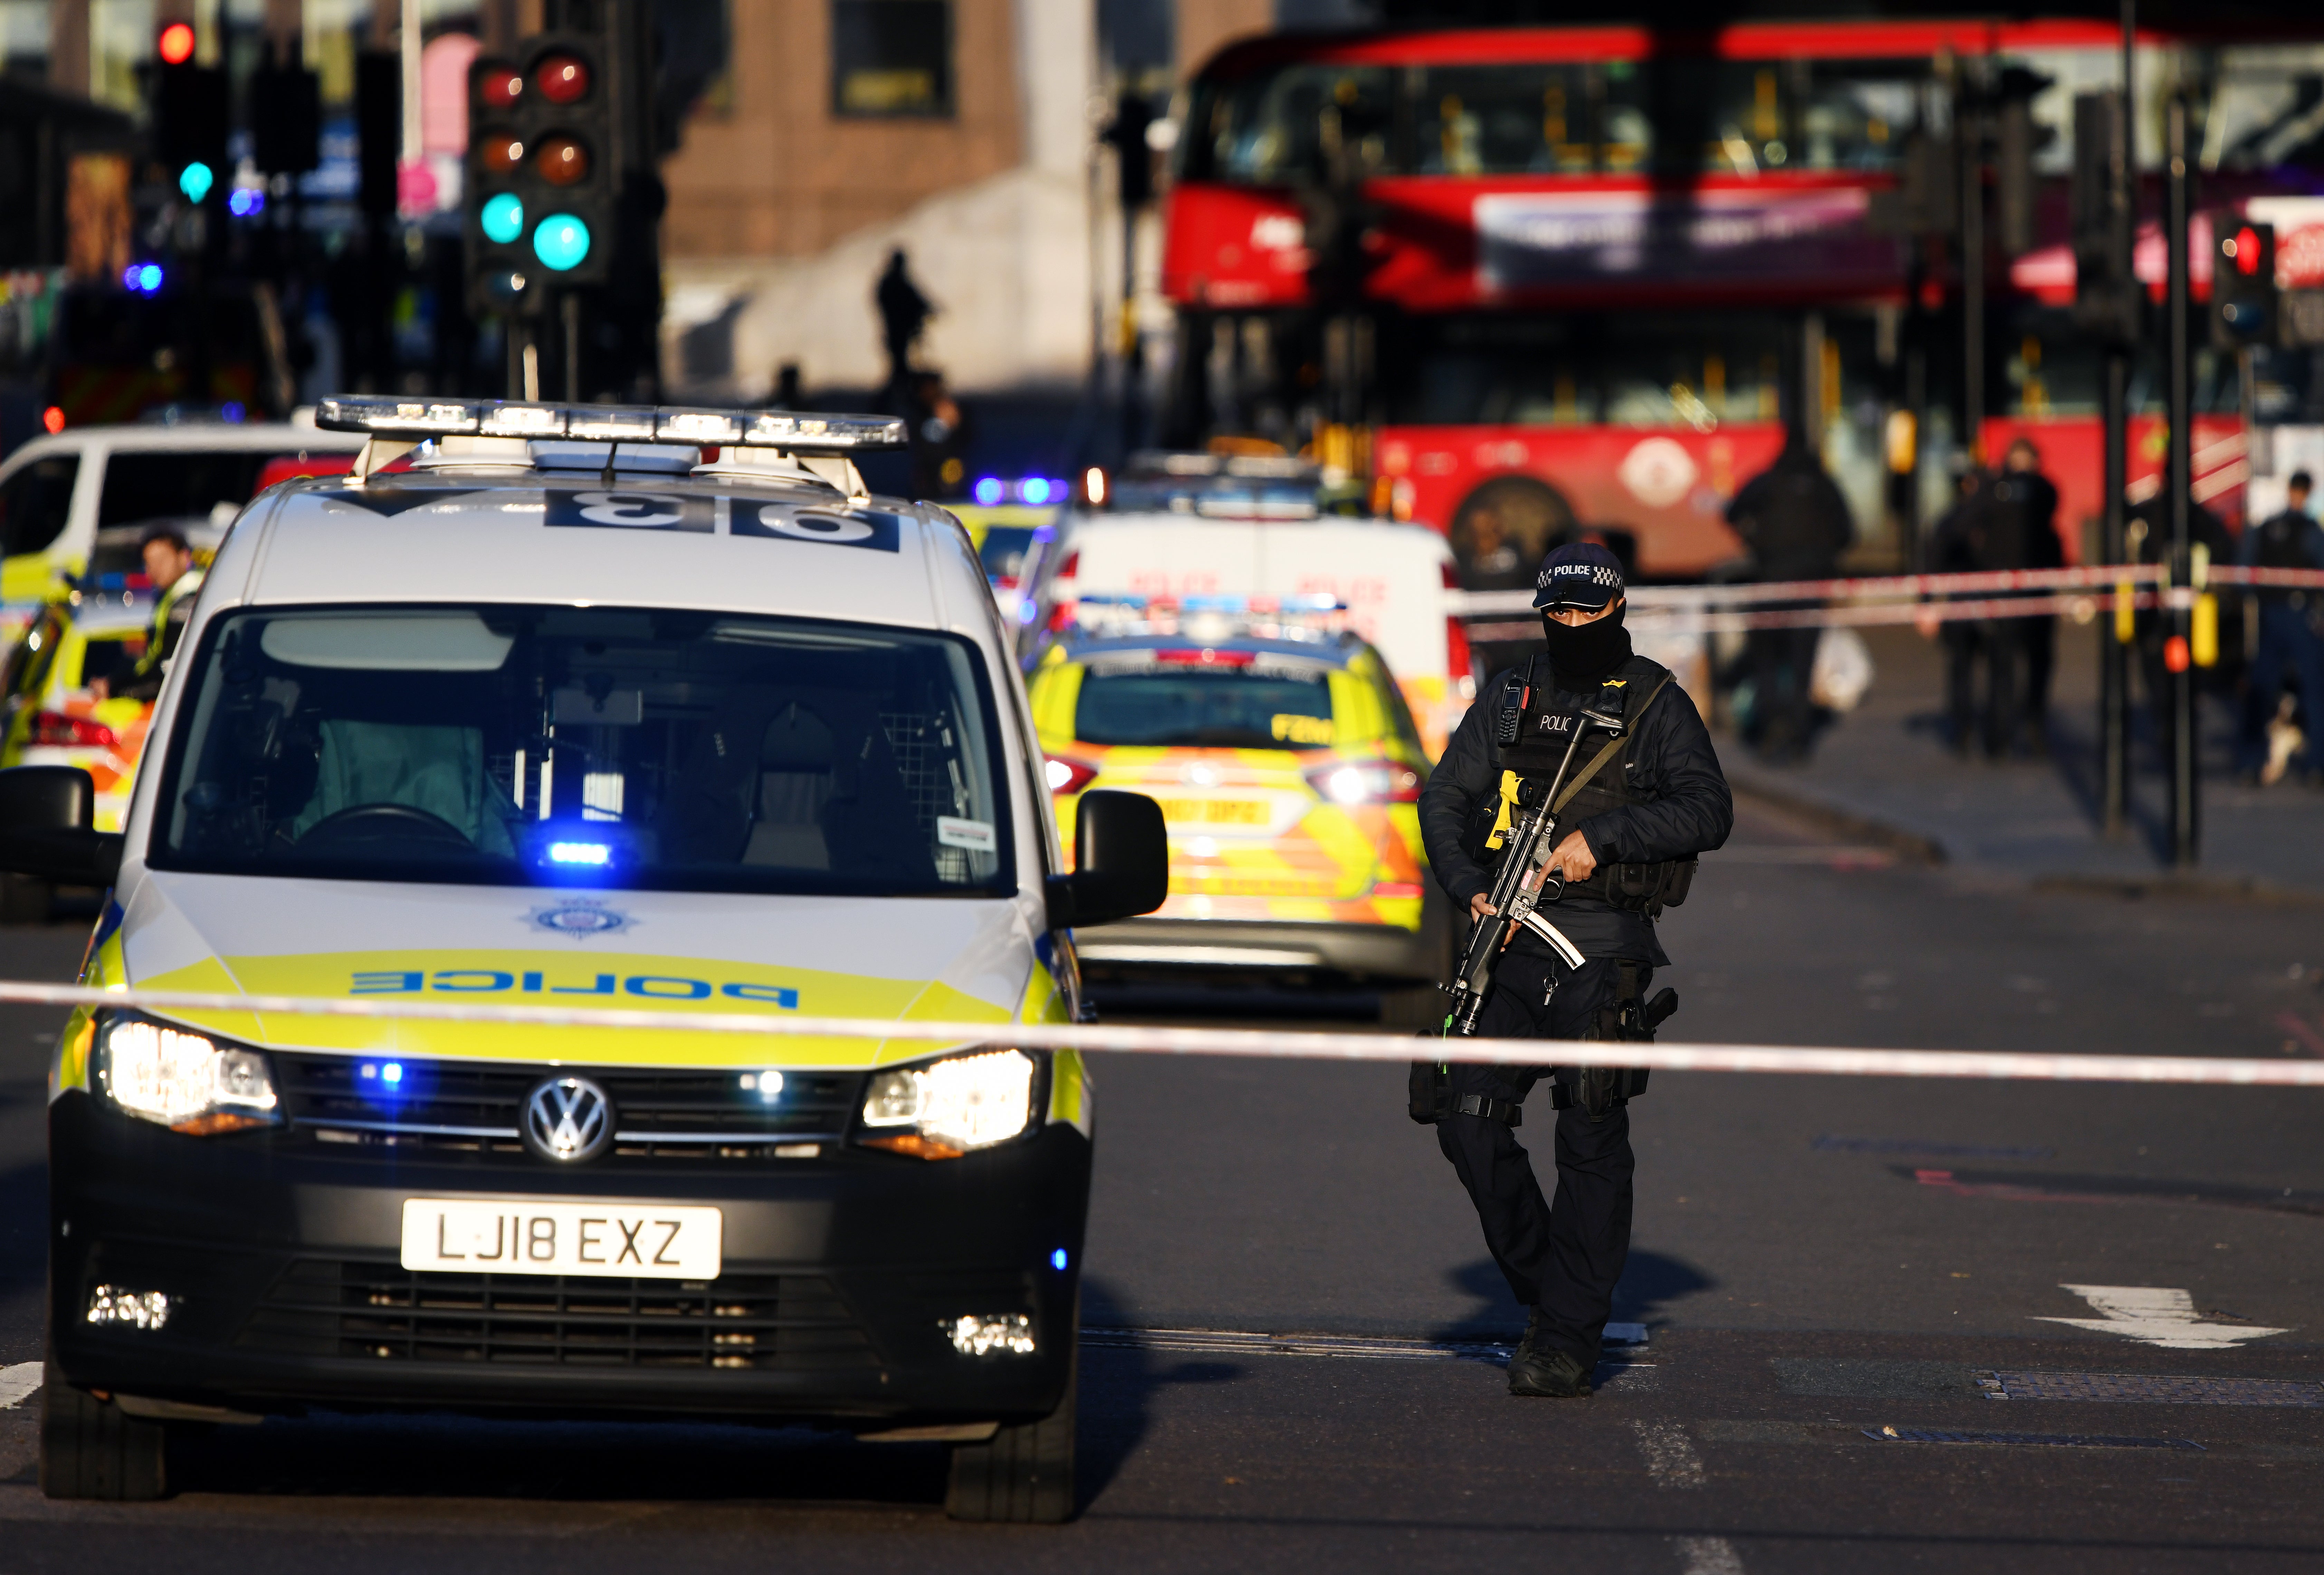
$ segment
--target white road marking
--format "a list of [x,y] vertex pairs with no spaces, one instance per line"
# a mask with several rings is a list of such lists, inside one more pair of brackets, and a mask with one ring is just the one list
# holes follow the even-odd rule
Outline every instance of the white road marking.
[[1727,1539],[1717,1537],[1688,1537],[1675,1539],[1683,1561],[1682,1575],[1743,1575],[1744,1566],[1736,1549]]
[[1707,1483],[1702,1461],[1683,1427],[1675,1423],[1634,1420],[1631,1423],[1645,1455],[1649,1473],[1657,1487],[1683,1489],[1701,1488]]
[[2083,1298],[2102,1316],[2094,1320],[2039,1316],[2036,1321],[2053,1322],[2095,1331],[2117,1334],[2148,1344],[2169,1349],[2230,1349],[2241,1342],[2290,1331],[2284,1329],[2201,1322],[2188,1289],[2165,1287],[2061,1285],[2061,1288]]
[[0,1409],[13,1409],[39,1390],[43,1382],[43,1367],[41,1362],[33,1361],[0,1368]]

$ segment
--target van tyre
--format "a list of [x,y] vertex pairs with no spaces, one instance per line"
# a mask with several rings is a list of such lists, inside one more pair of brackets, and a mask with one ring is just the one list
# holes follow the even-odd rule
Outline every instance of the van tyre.
[[953,1445],[945,1504],[946,1515],[957,1521],[1055,1524],[1069,1521],[1075,1510],[1074,1471],[1078,1349],[1069,1359],[1068,1380],[1057,1408],[1047,1417],[1027,1424],[1002,1427],[985,1442]]
[[44,1371],[39,1467],[39,1485],[47,1498],[115,1501],[153,1500],[166,1497],[166,1423],[135,1417],[67,1383],[52,1361]]

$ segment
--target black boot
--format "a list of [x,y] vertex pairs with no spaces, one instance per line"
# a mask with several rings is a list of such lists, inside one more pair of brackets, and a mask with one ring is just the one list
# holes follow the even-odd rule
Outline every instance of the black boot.
[[1585,1398],[1592,1395],[1590,1380],[1591,1370],[1569,1353],[1550,1348],[1543,1338],[1543,1319],[1538,1308],[1533,1309],[1526,1330],[1514,1351],[1508,1365],[1508,1390],[1515,1396]]

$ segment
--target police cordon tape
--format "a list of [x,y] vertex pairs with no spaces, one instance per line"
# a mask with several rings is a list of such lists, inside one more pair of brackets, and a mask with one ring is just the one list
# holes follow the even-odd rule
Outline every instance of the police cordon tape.
[[1434,1039],[1397,1033],[1305,1032],[1082,1024],[975,1023],[372,1000],[172,990],[123,990],[0,981],[0,1003],[129,1009],[158,1014],[226,1013],[691,1032],[792,1038],[907,1040],[941,1046],[987,1045],[1115,1053],[1219,1055],[1267,1059],[1330,1059],[1402,1064],[1432,1055],[1462,1062],[1556,1066],[1612,1065],[1659,1070],[1827,1075],[2324,1087],[2324,1061],[2273,1061],[2255,1058],[1500,1039]]
[[[1722,584],[1640,585],[1629,587],[1625,595],[1634,609],[1723,606],[1773,602],[1987,594],[2073,588],[2110,590],[2123,583],[2144,585],[2163,579],[2163,565],[2126,564],[2049,568]],[[2324,570],[2249,567],[2213,563],[2205,570],[2206,584],[2246,587],[2324,588]],[[1471,617],[1532,613],[1534,591],[1519,590],[1448,593],[1448,610],[1452,615]]]
[[[2102,613],[2190,605],[2198,593],[2183,587],[2166,592],[2136,591],[2104,596],[2068,595],[1981,598],[1963,601],[1846,604],[1736,612],[1645,608],[1631,625],[1640,631],[1686,635],[1744,632],[1759,629],[1855,627],[1904,624],[1923,626],[1947,622],[2066,615],[2084,622]],[[1466,627],[1470,639],[1485,642],[1517,642],[1541,639],[1538,619],[1521,622],[1470,622]]]

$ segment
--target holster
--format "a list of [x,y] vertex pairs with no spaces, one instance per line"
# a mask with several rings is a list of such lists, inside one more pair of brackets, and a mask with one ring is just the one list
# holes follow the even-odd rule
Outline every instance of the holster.
[[[1600,1009],[1596,1039],[1609,1042],[1653,1042],[1655,1028],[1677,1010],[1678,996],[1674,989],[1665,988],[1648,1001],[1640,1001],[1640,965],[1633,960],[1617,960],[1617,989],[1615,999]],[[1579,1104],[1592,1121],[1604,1119],[1614,1107],[1646,1092],[1651,1072],[1646,1068],[1584,1067],[1556,1082],[1553,1094],[1554,1108],[1563,1110]]]

